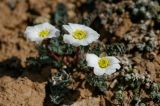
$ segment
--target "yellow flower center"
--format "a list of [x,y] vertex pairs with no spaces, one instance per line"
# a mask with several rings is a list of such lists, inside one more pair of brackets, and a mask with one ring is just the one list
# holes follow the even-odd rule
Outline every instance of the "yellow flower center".
[[103,57],[99,59],[98,64],[100,68],[104,68],[108,67],[110,63],[109,59],[105,58],[107,57]]
[[49,29],[45,29],[40,32],[39,33],[39,37],[43,38],[49,35],[50,32]]
[[76,29],[73,33],[73,37],[76,39],[81,40],[86,38],[87,36],[87,32],[86,31],[77,29],[77,31]]

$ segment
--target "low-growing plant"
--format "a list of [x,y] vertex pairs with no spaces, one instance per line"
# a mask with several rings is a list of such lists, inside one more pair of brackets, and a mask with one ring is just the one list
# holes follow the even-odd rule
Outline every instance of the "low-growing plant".
[[159,98],[160,92],[160,88],[157,83],[153,82],[147,74],[145,75],[134,73],[128,73],[128,74],[121,76],[119,76],[117,84],[115,86],[115,92],[114,99],[118,101],[118,103],[122,103],[123,99],[123,92],[127,90],[131,90],[132,91],[134,95],[132,97],[131,105],[138,105],[138,106],[142,104],[146,105],[145,104],[145,101],[143,101],[147,98],[141,96],[143,90],[146,94],[148,94],[149,97],[147,97],[155,102],[155,103],[159,103],[160,101],[160,96]]
[[54,76],[53,75],[49,81],[50,88],[51,94],[50,93],[51,101],[55,104],[59,104],[63,101],[64,97],[68,92],[69,94],[70,89],[66,87],[68,86],[67,85],[71,82],[71,78],[69,74],[68,75],[64,69],[63,71],[61,71]]
[[[28,61],[28,65],[32,68],[39,69],[39,71],[42,67],[49,66],[53,67],[58,69],[60,71],[55,75],[53,75],[49,81],[50,89],[51,93],[50,98],[51,96],[51,101],[55,104],[60,104],[62,101],[63,97],[68,90],[67,86],[69,83],[69,76],[73,74],[73,72],[81,70],[82,72],[86,71],[88,74],[86,79],[89,84],[103,92],[107,90],[106,80],[104,76],[105,75],[109,75],[115,72],[117,70],[115,69],[120,69],[120,65],[119,64],[120,62],[116,57],[112,56],[107,56],[106,53],[106,49],[104,45],[97,40],[101,36],[96,31],[87,26],[80,24],[76,24],[70,23],[67,25],[63,25],[63,27],[68,33],[69,34],[62,33],[65,31],[60,31],[54,26],[46,22],[46,23],[41,24],[33,26],[34,27],[30,26],[26,28],[25,35],[29,40],[36,42],[39,49],[39,57],[35,58],[29,58]],[[93,76],[88,76],[88,75],[92,75]]]
[[140,20],[152,19],[157,20],[159,16],[160,9],[160,5],[158,1],[159,0],[134,0],[136,1],[132,4],[134,5],[130,5],[131,13],[130,11],[132,19],[137,21]]
[[[97,90],[97,89],[104,94],[109,87],[107,83],[107,77],[121,68],[119,60],[115,57],[109,55],[116,55],[125,53],[126,49],[125,45],[122,43],[117,43],[106,46],[103,42],[97,40],[101,36],[96,31],[89,27],[82,24],[75,24],[71,23],[62,26],[68,33],[65,32],[58,29],[54,26],[46,22],[38,25],[26,27],[25,36],[30,40],[36,42],[38,47],[39,52],[39,56],[35,58],[28,58],[28,64],[31,69],[40,70],[44,67],[50,66],[59,70],[56,74],[51,74],[51,77],[49,81],[50,96],[52,103],[58,105],[62,103],[66,94],[73,90],[71,88],[71,83],[77,81],[74,75],[74,72],[79,72],[84,75],[83,81],[86,80],[87,84]],[[151,99],[157,103],[160,99],[159,88],[157,84],[152,81],[147,77],[142,75],[131,73],[126,74],[126,75],[117,77],[118,83],[115,87],[114,98],[116,101],[121,103],[123,100],[123,91],[128,90],[126,89],[131,89],[134,94],[132,98],[132,104],[136,105],[144,105],[143,99],[140,95],[142,88],[149,95]]]

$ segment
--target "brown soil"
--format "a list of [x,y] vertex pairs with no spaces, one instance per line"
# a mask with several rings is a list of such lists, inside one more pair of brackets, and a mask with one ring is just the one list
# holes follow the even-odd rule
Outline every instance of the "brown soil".
[[[15,75],[14,73],[18,69],[6,69],[6,67],[1,66],[1,64],[5,63],[7,58],[7,60],[12,60],[12,58],[16,57],[16,62],[12,62],[13,64],[19,62],[20,67],[25,67],[26,58],[31,56],[34,57],[38,55],[36,48],[34,43],[27,41],[24,35],[24,31],[27,26],[35,23],[39,23],[45,21],[49,19],[48,14],[54,12],[56,3],[63,0],[1,0],[0,1],[0,57],[0,106],[44,106],[46,101],[45,100],[47,94],[45,90],[47,78],[49,74],[50,70],[44,72],[43,69],[41,73],[29,72],[23,74],[25,75]],[[147,54],[144,56],[136,53],[133,57],[133,61],[136,69],[141,70],[139,73],[146,73],[146,72],[150,74],[152,79],[157,82],[160,82],[160,56],[158,52],[153,52],[155,53]],[[76,102],[71,105],[74,106],[105,106],[106,104],[110,105],[108,101],[113,94],[110,90],[106,92],[106,97],[100,97],[102,96],[94,97],[89,97],[93,94],[87,89],[83,88],[79,88],[80,96]],[[116,32],[116,36],[121,38],[129,29],[132,24],[129,19],[125,19],[121,24]],[[73,0],[64,0],[64,2],[68,2],[67,6],[69,10],[73,10],[75,7],[73,3],[69,3]],[[77,18],[75,14],[74,11],[69,11],[70,20],[74,19],[76,22]],[[129,100],[127,97],[125,100],[126,104]],[[81,3],[77,2],[77,7]],[[126,95],[131,95],[126,92],[125,96]],[[152,57],[154,59],[147,59]],[[7,65],[11,65],[9,62]]]
[[[42,106],[44,105],[45,93],[46,80],[42,79],[44,78],[37,74],[31,74],[27,73],[23,76],[19,76],[18,78],[14,76],[17,73],[13,73],[20,70],[16,69],[17,70],[10,69],[6,70],[9,65],[10,66],[13,65],[17,65],[17,61],[20,67],[25,65],[26,58],[32,56],[37,56],[37,51],[34,43],[27,41],[25,37],[24,36],[24,31],[31,19],[32,20],[33,20],[32,15],[30,11],[39,10],[43,10],[41,11],[35,11],[38,13],[46,13],[42,15],[47,14],[49,10],[47,9],[49,8],[46,4],[44,0],[0,0],[0,33],[0,65],[0,97],[0,106]],[[7,62],[8,66],[6,64],[4,68],[4,64]],[[14,61],[16,62],[12,62],[13,58],[15,58]],[[42,16],[41,14],[38,16]],[[35,5],[36,2],[36,7]]]
[[141,58],[144,57],[139,54],[137,54],[134,58],[133,56],[133,60],[135,63],[136,64],[135,69],[139,70],[139,73],[149,73],[151,76],[152,80],[157,81],[155,82],[160,82],[160,66],[159,62],[160,58],[160,55],[151,54],[147,54],[145,55],[150,55],[149,57],[151,58],[152,56],[151,55],[155,55],[153,56],[154,60],[153,61],[149,61],[148,59]]
[[16,79],[6,76],[0,78],[0,106],[43,106],[43,103],[45,95],[45,83],[43,83],[33,82],[26,77],[22,78],[20,77]]
[[10,2],[12,2],[9,0],[8,2],[2,1],[0,1],[0,33],[0,54],[0,59],[1,61],[12,57],[15,56],[19,58],[24,62],[26,58],[26,57],[30,56],[34,56],[37,54],[34,46],[31,42],[27,42],[23,35],[25,29],[27,25],[27,22],[29,18],[28,9],[28,5],[26,2],[12,3],[13,5],[15,4],[14,8],[13,10],[10,6]]

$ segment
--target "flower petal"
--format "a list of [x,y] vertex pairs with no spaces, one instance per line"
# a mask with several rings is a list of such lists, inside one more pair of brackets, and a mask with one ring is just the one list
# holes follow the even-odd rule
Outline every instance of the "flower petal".
[[116,70],[116,69],[120,69],[121,66],[118,64],[113,64],[109,66],[105,69],[105,74],[109,75],[117,71]]
[[88,44],[94,42],[92,41],[97,41],[100,36],[99,34],[91,33],[89,34],[88,35],[88,36],[86,40],[88,43]]
[[96,67],[94,66],[98,67],[98,56],[94,54],[86,54],[86,59],[88,66],[92,67]]
[[73,30],[69,25],[63,25],[63,28],[71,34]]
[[42,24],[40,24],[34,27],[40,28],[38,29],[40,30],[49,29],[50,33],[49,36],[45,37],[46,38],[58,37],[60,35],[60,31],[56,28],[54,28],[56,27],[47,22],[46,22]]
[[105,71],[105,74],[110,75],[115,72],[116,72],[116,69],[107,68]]
[[100,69],[101,68],[94,68],[94,74],[100,76],[105,74],[105,71]]
[[70,44],[74,45],[72,46],[76,46],[76,47],[81,45],[86,46],[88,45],[88,42],[85,40],[78,40],[72,37],[74,36],[67,34],[66,33],[63,37],[64,42]]
[[109,66],[106,68],[115,69],[120,69],[121,66],[118,64],[113,64]]
[[112,56],[107,56],[107,57],[110,61],[111,64],[116,64],[121,62],[116,58],[117,57]]
[[66,33],[63,37],[63,41],[66,43],[71,44],[77,47],[78,45],[79,47],[79,42],[76,41],[71,35],[67,34]]
[[47,38],[59,37],[60,35],[60,31],[54,27],[51,29],[50,28],[50,33],[48,37]]
[[69,23],[69,25],[72,29],[73,31],[77,29],[85,29],[85,25],[79,24],[77,24]]
[[27,27],[25,33],[24,31],[24,36],[25,34],[26,38],[32,41],[37,41],[37,42],[41,41],[41,37],[40,39],[37,34],[38,34],[36,29],[34,28],[36,27],[29,27],[31,26]]

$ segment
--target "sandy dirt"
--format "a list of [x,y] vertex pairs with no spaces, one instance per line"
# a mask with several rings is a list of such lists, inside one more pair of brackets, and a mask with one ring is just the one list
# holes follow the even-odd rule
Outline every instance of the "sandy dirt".
[[[38,23],[48,20],[50,17],[47,15],[54,12],[56,3],[62,0],[0,0],[0,106],[49,106],[50,102],[46,101],[46,89],[45,89],[47,82],[47,78],[51,70],[44,72],[39,73],[35,72],[28,72],[21,75],[17,75],[16,72],[19,71],[17,68],[13,69],[8,68],[7,65],[13,64],[13,67],[18,64],[20,68],[24,68],[26,66],[25,62],[27,57],[33,57],[38,56],[38,53],[35,44],[29,41],[24,37],[24,33],[25,29],[28,25],[32,25]],[[140,70],[139,73],[149,73],[154,81],[160,82],[160,55],[159,51],[153,51],[155,52],[143,55],[135,53],[130,57],[133,62],[135,69]],[[96,97],[92,97],[92,93],[88,89],[82,88],[78,88],[80,95],[76,102],[71,105],[72,106],[106,106],[106,104],[110,105],[108,100],[112,97],[113,93],[111,91],[107,91],[106,97],[100,96]],[[122,38],[124,34],[130,30],[132,23],[127,17],[124,21],[120,24],[118,30],[116,31],[116,35],[118,38]],[[74,19],[77,20],[74,11],[69,11],[70,20]],[[69,10],[73,10],[75,7],[72,3],[68,3],[67,6]],[[81,2],[77,2],[76,6],[79,6]],[[63,2],[71,2],[71,0],[66,0]],[[125,102],[129,101],[127,97]],[[13,58],[15,57],[17,58],[14,61]],[[129,95],[126,91],[125,95]],[[40,19],[45,16],[45,19]],[[6,61],[10,61],[6,64],[5,66]],[[159,44],[158,46],[160,46],[160,42]]]

